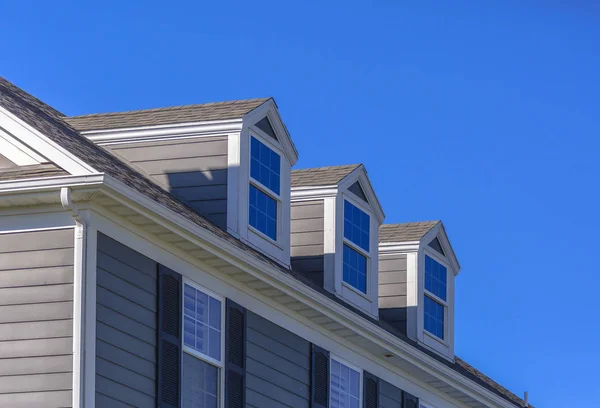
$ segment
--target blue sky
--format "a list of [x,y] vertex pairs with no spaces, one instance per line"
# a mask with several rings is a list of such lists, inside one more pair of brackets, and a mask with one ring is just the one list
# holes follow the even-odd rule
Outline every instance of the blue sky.
[[0,7],[0,74],[69,115],[268,96],[274,96],[300,154],[299,167],[364,162],[390,223],[442,218],[463,268],[457,280],[456,353],[520,396],[527,389],[536,407],[600,406],[597,369],[600,365],[598,307],[595,288],[600,286],[600,273],[594,256],[598,243],[600,98],[600,5],[592,1],[511,1],[404,2],[394,1],[294,2],[106,1],[85,5],[80,2],[6,1]]

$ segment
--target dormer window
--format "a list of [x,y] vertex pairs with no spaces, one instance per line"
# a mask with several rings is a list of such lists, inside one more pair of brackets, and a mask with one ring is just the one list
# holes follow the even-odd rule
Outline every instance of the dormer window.
[[363,293],[367,293],[367,288],[368,260],[370,257],[369,247],[370,233],[370,216],[346,200],[344,202],[344,237],[343,260],[343,281]]
[[273,241],[277,241],[278,234],[277,230],[278,226],[278,209],[281,203],[280,193],[281,187],[281,159],[278,154],[256,138],[251,136],[251,150],[250,177],[249,200],[249,225]]
[[445,338],[444,334],[447,305],[447,268],[429,256],[425,254],[425,262],[424,313],[424,329],[431,334],[443,340]]

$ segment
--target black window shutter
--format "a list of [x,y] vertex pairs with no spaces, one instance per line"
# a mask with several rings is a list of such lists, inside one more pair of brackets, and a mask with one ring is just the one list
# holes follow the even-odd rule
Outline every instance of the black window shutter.
[[226,354],[225,367],[226,371],[225,405],[226,408],[245,408],[245,395],[246,345],[246,309],[237,304],[229,299],[226,300]]
[[418,398],[404,391],[403,392],[403,408],[419,408],[419,402]]
[[158,304],[157,349],[157,407],[162,408],[179,408],[181,404],[181,310],[182,279],[181,275],[159,264],[158,269],[158,295],[157,300]]
[[324,349],[312,344],[311,371],[311,408],[327,408],[329,405],[329,352]]
[[375,376],[365,371],[364,370],[363,379],[363,408],[379,408],[378,399],[379,401],[379,379]]

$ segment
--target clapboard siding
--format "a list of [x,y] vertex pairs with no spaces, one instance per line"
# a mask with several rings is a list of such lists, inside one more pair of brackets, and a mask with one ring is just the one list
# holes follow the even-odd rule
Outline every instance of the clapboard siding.
[[0,235],[0,407],[72,407],[73,333],[73,292],[74,231],[70,228],[65,230],[35,231]]
[[379,257],[379,308],[391,308],[406,307],[406,297],[407,291],[406,287],[407,277],[407,264],[406,255],[400,255],[392,257]]
[[129,406],[140,407],[154,406],[156,381],[156,319],[157,263],[114,240],[102,234],[98,234],[97,273],[97,292],[96,389],[96,404],[97,408]]
[[397,408],[402,407],[402,390],[380,379],[379,384],[379,408]]
[[221,227],[226,229],[227,191],[227,136],[222,136],[183,139],[174,141],[159,141],[140,143],[130,143],[107,146],[113,151],[150,176],[166,189]]
[[323,287],[323,279],[324,263],[323,259],[324,247],[324,206],[323,201],[315,200],[316,201],[298,202],[291,203],[291,237],[290,248],[292,268],[319,285]]
[[259,408],[266,407],[292,407],[296,408],[309,407],[310,391],[310,346],[309,342],[263,318],[249,311],[247,320],[246,393],[247,407]]

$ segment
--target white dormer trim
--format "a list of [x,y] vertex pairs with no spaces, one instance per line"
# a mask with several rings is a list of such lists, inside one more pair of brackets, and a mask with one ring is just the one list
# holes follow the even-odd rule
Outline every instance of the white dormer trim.
[[364,166],[360,165],[343,179],[338,186],[339,190],[346,191],[354,197],[356,197],[359,201],[363,201],[351,192],[347,191],[355,182],[358,182],[366,196],[368,201],[368,203],[379,224],[383,223],[385,215],[369,179]]
[[[0,150],[5,157],[17,165],[23,165],[38,164],[47,162],[51,162],[73,175],[83,175],[97,173],[91,166],[51,140],[36,129],[13,114],[5,108],[0,107],[0,139],[4,140],[5,144],[0,145],[3,148],[8,146],[8,151]],[[34,150],[29,146],[36,146]]]

